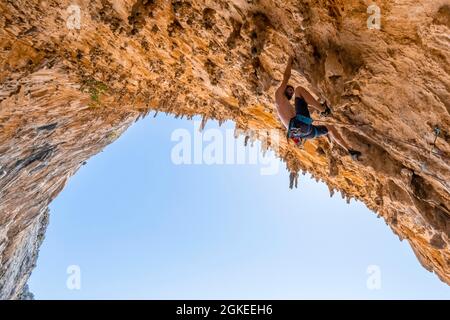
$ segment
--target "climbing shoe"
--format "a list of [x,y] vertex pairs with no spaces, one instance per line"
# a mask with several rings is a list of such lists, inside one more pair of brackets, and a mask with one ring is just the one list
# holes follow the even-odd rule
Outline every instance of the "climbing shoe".
[[329,106],[328,106],[326,102],[322,103],[322,106],[326,108],[325,109],[322,113],[321,111],[320,115],[322,117],[327,117],[331,115],[332,111]]
[[356,161],[360,160],[360,156],[362,155],[361,152],[354,150],[351,149],[348,151],[351,157],[354,161]]

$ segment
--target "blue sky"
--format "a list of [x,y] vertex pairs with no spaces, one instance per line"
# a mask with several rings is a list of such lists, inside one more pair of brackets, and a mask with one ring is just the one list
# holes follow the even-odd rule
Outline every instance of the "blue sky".
[[[175,165],[170,154],[177,142],[170,140],[174,130],[184,128],[193,133],[193,122],[161,115],[155,118],[149,117],[137,123],[115,142],[81,168],[51,206],[50,222],[36,268],[28,282],[36,299],[298,299],[330,298],[383,299],[450,298],[450,288],[420,266],[408,244],[399,241],[386,224],[362,204],[354,201],[349,205],[337,194],[331,199],[326,185],[318,183],[306,176],[301,176],[298,189],[290,190],[288,186],[288,174],[281,162],[278,175],[261,175],[261,165]],[[79,268],[80,289],[74,289],[67,286],[69,266]],[[374,275],[367,272],[376,269],[376,289],[366,284]],[[205,129],[218,128],[218,123],[210,121]],[[219,128],[222,132],[234,126],[231,122]]]

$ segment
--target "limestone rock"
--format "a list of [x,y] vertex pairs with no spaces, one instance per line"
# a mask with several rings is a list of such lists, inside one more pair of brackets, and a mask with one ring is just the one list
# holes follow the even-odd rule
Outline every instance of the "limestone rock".
[[[369,29],[367,8],[373,1],[251,0],[120,0],[0,0],[0,298],[19,298],[35,262],[48,217],[47,205],[57,196],[67,181],[87,159],[113,141],[135,120],[154,110],[189,117],[201,114],[204,119],[231,120],[242,130],[278,130],[283,137],[285,133],[275,113],[273,97],[289,54],[296,57],[292,83],[305,85],[322,100],[329,101],[335,115],[330,121],[339,124],[343,135],[355,149],[361,150],[365,156],[362,162],[353,162],[324,138],[309,142],[301,150],[284,139],[275,150],[291,172],[307,171],[348,197],[361,200],[372,210],[382,216],[400,238],[407,239],[423,266],[438,275],[443,282],[450,283],[450,253],[449,248],[450,220],[450,103],[449,49],[450,13],[448,0],[377,0],[381,15],[380,29]],[[441,130],[434,145],[436,126]]]

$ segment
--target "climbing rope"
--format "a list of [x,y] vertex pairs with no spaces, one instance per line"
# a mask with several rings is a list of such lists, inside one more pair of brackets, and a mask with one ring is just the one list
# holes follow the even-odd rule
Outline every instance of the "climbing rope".
[[433,152],[436,147],[436,145],[437,139],[441,131],[439,127],[435,127],[434,129],[435,137],[433,144],[432,150],[431,148],[430,151],[430,155]]

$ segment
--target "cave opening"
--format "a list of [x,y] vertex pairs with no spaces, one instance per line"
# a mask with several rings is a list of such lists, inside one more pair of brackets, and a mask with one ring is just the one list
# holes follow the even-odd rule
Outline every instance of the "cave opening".
[[[227,138],[233,131],[235,124],[228,122],[221,126],[214,120],[205,125],[201,162],[195,164],[195,148],[191,143],[191,163],[177,163],[173,161],[174,148],[182,142],[178,137],[190,133],[192,141],[199,128],[194,122],[161,115],[156,118],[149,117],[137,122],[101,153],[89,160],[69,182],[67,186],[51,205],[51,219],[36,267],[28,283],[36,298],[90,299],[95,298],[249,298],[336,298],[425,297],[425,291],[437,297],[448,292],[444,284],[421,268],[407,243],[398,241],[389,228],[360,202],[353,201],[348,205],[338,197],[330,198],[326,184],[315,182],[311,176],[301,177],[298,189],[288,190],[289,173],[277,158],[262,163],[256,155],[262,152],[259,142],[245,144],[245,138],[241,137],[234,141],[237,149],[239,145],[247,152],[244,162],[227,162],[226,155],[205,159],[214,136],[222,136],[223,153],[227,153]],[[276,173],[262,174],[264,168],[273,168],[276,160],[279,166]],[[418,279],[417,290],[411,290],[410,277]],[[216,145],[210,148],[211,155],[219,149]]]

